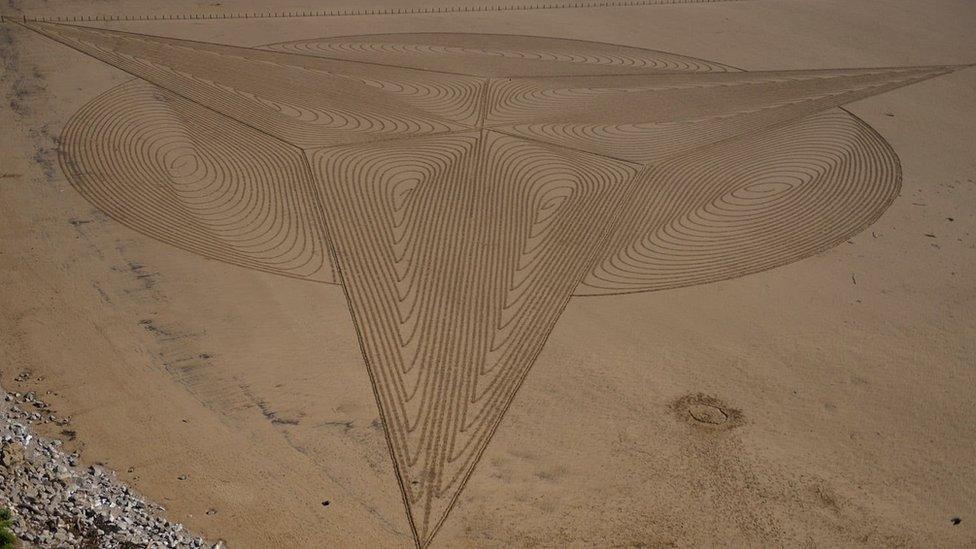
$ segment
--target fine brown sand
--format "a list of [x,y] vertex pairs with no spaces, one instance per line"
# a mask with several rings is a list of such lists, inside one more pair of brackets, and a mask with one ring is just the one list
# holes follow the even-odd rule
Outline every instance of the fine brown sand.
[[[765,545],[972,546],[976,541],[973,268],[976,264],[976,136],[974,130],[976,11],[966,2],[810,2],[750,0],[679,5],[493,11],[476,1],[449,4],[471,12],[211,20],[86,22],[82,28],[27,21],[0,24],[4,99],[0,119],[0,381],[8,390],[39,391],[58,413],[72,418],[68,448],[111,468],[193,530],[237,547],[358,546],[556,546]],[[250,3],[170,3],[165,11],[139,2],[54,3],[4,6],[3,15],[37,17],[237,13],[267,10]],[[321,132],[184,75],[210,79],[282,104],[345,110],[362,130]],[[388,193],[406,207],[388,224],[404,244],[399,286],[382,278],[384,225],[372,214]],[[210,201],[211,195],[273,201],[267,220]],[[415,371],[433,396],[413,401],[397,392],[401,371]],[[424,43],[426,50],[341,50],[339,36],[370,44]],[[459,390],[488,369],[491,389],[478,409]],[[515,58],[540,51],[589,57],[576,63]],[[448,4],[372,2],[359,9],[421,9]],[[178,178],[198,190],[178,198],[157,191]],[[773,199],[796,181],[816,181],[788,199]],[[505,51],[501,59],[459,52],[463,48]],[[299,13],[311,7],[279,1],[274,9]],[[339,83],[321,71],[359,71]],[[161,63],[180,67],[183,73],[152,73]],[[395,301],[401,316],[393,323],[384,308]],[[272,45],[261,51],[214,47]],[[686,219],[671,231],[666,214]]]

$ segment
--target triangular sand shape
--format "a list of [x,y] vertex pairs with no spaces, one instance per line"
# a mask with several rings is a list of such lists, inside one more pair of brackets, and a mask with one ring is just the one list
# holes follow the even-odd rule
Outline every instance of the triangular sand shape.
[[[391,446],[418,539],[428,541],[444,517],[581,277],[585,274],[629,180],[638,172],[633,166],[597,157],[568,156],[547,147],[489,131],[375,145],[324,149],[310,154],[311,166],[320,184],[342,277],[380,403]],[[416,244],[409,258],[400,259],[385,220],[396,199],[398,173],[430,174],[413,188],[411,200],[421,205],[403,229]],[[398,260],[421,266],[407,276],[411,295],[422,296],[405,311],[390,285]],[[554,191],[567,194],[555,207],[538,198]],[[540,204],[550,209],[540,224]]]

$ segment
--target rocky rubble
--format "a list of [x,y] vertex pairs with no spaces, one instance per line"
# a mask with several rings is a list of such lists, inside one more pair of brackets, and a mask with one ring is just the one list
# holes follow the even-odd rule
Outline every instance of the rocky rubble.
[[181,548],[222,547],[223,543],[211,545],[185,531],[182,525],[171,523],[161,517],[163,509],[137,496],[110,472],[98,467],[79,467],[77,454],[62,451],[60,441],[41,438],[31,432],[31,423],[44,421],[65,425],[68,421],[51,413],[45,403],[32,393],[7,393],[0,390],[3,400],[0,404],[0,506],[9,508],[14,518],[13,531],[27,547],[140,548]]

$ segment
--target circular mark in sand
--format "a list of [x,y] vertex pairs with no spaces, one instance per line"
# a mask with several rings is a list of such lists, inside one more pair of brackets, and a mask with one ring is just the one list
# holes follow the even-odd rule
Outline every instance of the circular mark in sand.
[[728,417],[722,409],[717,407],[705,404],[693,404],[688,407],[688,411],[691,417],[698,422],[716,425],[724,424],[728,421]]
[[709,429],[730,429],[738,426],[743,423],[742,415],[740,411],[730,407],[718,399],[702,393],[684,395],[676,401],[672,407],[678,418],[693,425]]

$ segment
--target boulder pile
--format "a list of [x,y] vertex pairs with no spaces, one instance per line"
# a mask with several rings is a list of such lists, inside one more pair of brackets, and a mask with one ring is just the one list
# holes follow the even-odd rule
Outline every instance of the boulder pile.
[[95,466],[83,467],[78,464],[78,454],[63,452],[60,441],[34,436],[31,427],[32,423],[41,421],[67,425],[67,419],[56,417],[34,393],[8,393],[0,391],[0,507],[8,507],[13,517],[12,530],[25,545],[41,547],[130,548],[219,548],[224,544],[212,545],[186,531],[181,524],[171,523],[162,516],[163,508],[138,496],[109,471]]

